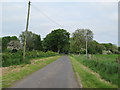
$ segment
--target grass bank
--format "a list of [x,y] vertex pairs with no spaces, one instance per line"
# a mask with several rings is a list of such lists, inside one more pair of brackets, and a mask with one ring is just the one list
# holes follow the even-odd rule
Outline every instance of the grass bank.
[[51,56],[53,57],[49,57],[40,59],[31,60],[31,64],[24,64],[18,65],[7,67],[3,67],[2,70],[2,88],[9,87],[10,86],[17,81],[24,78],[25,77],[30,74],[42,68],[56,60],[62,56]]
[[119,55],[101,55],[97,54],[99,55],[92,55],[90,59],[88,59],[83,55],[77,56],[79,55],[74,55],[73,57],[79,62],[93,70],[95,72],[99,73],[101,77],[102,78],[112,83],[113,84],[118,85],[118,67],[119,65],[117,60],[118,56]]
[[101,79],[101,76],[97,73],[92,71],[92,70],[85,66],[81,63],[77,61],[74,57],[70,56],[69,57],[72,63],[74,71],[75,71],[76,74],[77,72],[80,77],[83,88],[117,88],[117,86],[116,85],[112,85],[111,83],[106,81],[103,79]]

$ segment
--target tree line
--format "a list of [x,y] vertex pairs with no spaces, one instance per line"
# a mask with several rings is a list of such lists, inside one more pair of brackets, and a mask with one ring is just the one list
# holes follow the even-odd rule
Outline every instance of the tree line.
[[87,39],[88,47],[88,53],[91,54],[97,54],[108,53],[108,54],[112,53],[117,54],[119,53],[118,48],[117,46],[111,43],[98,43],[97,41],[93,40],[93,36],[94,36],[93,32],[89,29],[78,29],[74,32],[72,34],[70,38],[70,34],[67,30],[63,29],[56,29],[52,31],[42,40],[41,41],[41,36],[37,34],[30,32],[32,31],[22,32],[19,36],[19,38],[18,38],[15,36],[11,36],[2,37],[2,52],[17,52],[19,50],[23,50],[23,46],[25,38],[26,35],[26,50],[29,51],[35,51],[33,50],[48,52],[46,51],[51,51],[55,52],[68,54],[68,53],[85,54],[86,46],[86,41]]

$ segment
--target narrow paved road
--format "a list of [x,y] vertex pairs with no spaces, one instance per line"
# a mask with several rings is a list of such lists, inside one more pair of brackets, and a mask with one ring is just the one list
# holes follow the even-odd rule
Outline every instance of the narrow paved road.
[[30,75],[24,79],[18,82],[14,85],[13,84],[12,88],[79,88],[79,86],[74,75],[74,74],[71,63],[68,57],[69,56],[63,56],[54,62],[39,70],[31,75]]

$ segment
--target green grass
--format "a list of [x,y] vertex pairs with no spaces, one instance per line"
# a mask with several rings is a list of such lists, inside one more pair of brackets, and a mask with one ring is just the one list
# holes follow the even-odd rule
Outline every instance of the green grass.
[[80,77],[83,87],[84,88],[117,88],[117,86],[116,85],[112,85],[112,84],[108,82],[103,79],[100,78],[102,77],[98,74],[94,72],[90,69],[82,64],[77,60],[75,59],[77,58],[75,58],[71,56],[70,55],[70,59],[72,63],[74,71],[78,73]]
[[112,83],[113,84],[118,85],[118,63],[116,62],[116,58],[118,58],[118,55],[95,55],[90,58],[92,59],[86,59],[85,56],[81,55],[80,56],[74,55],[73,57],[79,62],[83,64],[91,69],[95,72],[99,73],[103,79],[104,79]]
[[2,88],[9,87],[10,86],[17,81],[24,78],[25,77],[30,74],[42,68],[51,63],[61,57],[59,56],[55,56],[51,57],[41,59],[33,60],[32,59],[32,63],[30,64],[24,64],[15,66],[7,67],[9,68],[5,71],[3,71],[4,73],[2,77]]
[[[2,89],[2,76],[0,74],[0,90]],[[1,71],[0,70],[0,72],[1,72]]]

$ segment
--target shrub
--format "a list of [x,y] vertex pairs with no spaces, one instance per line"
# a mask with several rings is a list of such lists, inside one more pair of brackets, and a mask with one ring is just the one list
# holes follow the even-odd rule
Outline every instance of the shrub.
[[24,63],[30,63],[30,59],[37,58],[46,57],[53,56],[57,55],[57,53],[50,51],[47,52],[37,51],[26,52],[26,56],[25,61],[22,60],[23,56],[21,55],[23,55],[22,51],[19,51],[15,53],[3,53],[2,56],[2,66],[4,67],[12,65],[18,65]]

